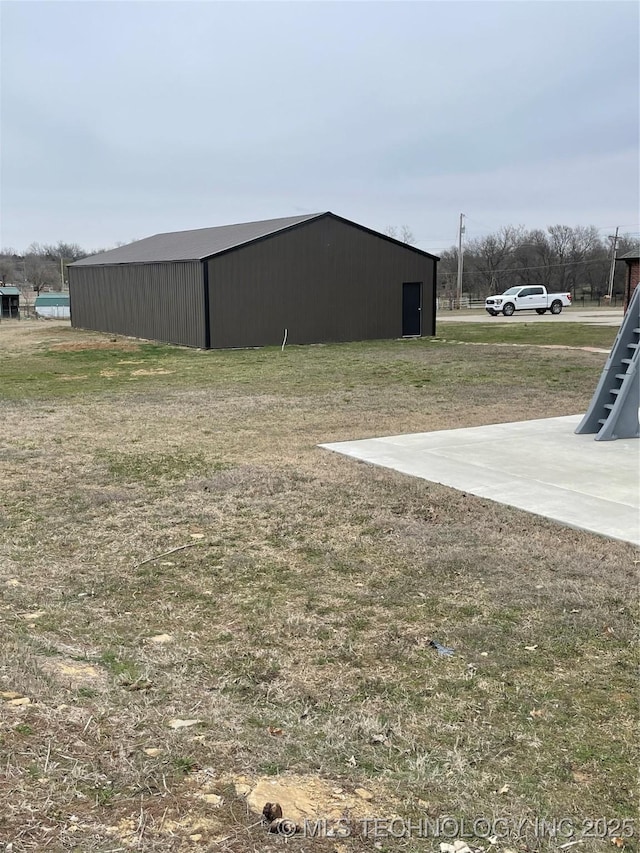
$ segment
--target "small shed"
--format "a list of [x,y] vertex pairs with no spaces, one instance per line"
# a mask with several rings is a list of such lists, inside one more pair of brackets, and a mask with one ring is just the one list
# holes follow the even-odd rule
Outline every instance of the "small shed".
[[43,318],[70,319],[70,298],[68,293],[58,292],[47,292],[41,293],[36,297],[34,306],[36,315]]
[[630,302],[633,295],[634,291],[638,285],[640,278],[640,251],[636,249],[628,252],[615,259],[619,262],[624,261],[627,265],[624,293],[624,307],[625,311]]
[[6,286],[0,286],[0,319],[20,319],[20,290],[14,286]]
[[159,234],[68,265],[72,326],[203,348],[223,348],[277,345],[284,341],[295,344],[367,340],[435,334],[435,292],[437,257],[332,213],[326,212],[285,218]]

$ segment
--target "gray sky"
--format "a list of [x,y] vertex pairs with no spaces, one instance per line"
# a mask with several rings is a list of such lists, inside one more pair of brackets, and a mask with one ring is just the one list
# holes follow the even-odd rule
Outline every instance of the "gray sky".
[[540,228],[554,223],[595,225],[606,235],[615,226],[638,233],[639,183],[639,6],[634,2],[518,2],[115,2],[14,2],[2,3],[2,246],[22,250],[31,242],[78,242],[86,248],[104,247],[155,233],[329,210],[375,229],[408,223],[420,247],[434,252],[455,243],[459,212],[468,214],[467,237],[472,238],[509,224]]

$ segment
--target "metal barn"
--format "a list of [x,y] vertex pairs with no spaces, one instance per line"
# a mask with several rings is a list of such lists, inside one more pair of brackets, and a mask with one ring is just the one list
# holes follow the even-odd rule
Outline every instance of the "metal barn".
[[280,344],[286,334],[289,344],[366,340],[435,334],[435,291],[437,257],[328,212],[318,214],[156,235],[73,263],[68,267],[72,326],[203,348],[253,347]]

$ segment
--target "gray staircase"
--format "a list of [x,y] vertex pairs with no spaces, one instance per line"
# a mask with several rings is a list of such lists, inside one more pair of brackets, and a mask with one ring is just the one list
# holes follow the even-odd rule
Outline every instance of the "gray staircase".
[[595,440],[609,440],[640,437],[639,415],[640,397],[640,373],[638,368],[640,356],[640,285],[635,290],[610,354],[604,368],[587,412],[575,431],[576,434],[595,433]]

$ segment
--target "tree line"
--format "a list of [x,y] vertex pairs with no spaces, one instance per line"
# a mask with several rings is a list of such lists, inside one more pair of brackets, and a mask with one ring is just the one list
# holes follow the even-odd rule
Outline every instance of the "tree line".
[[55,244],[41,244],[34,241],[24,252],[17,252],[11,248],[0,251],[0,283],[26,287],[38,293],[44,290],[62,290],[68,285],[66,269],[70,263],[106,250],[100,249],[86,251],[77,244],[60,241]]
[[[608,294],[610,269],[614,242],[603,239],[595,226],[580,226],[552,225],[545,230],[506,226],[487,236],[471,240],[463,246],[463,295],[475,300],[482,299],[493,293],[500,293],[512,286],[527,284],[542,284],[554,292],[570,292],[573,298],[598,299]],[[458,247],[451,247],[442,253],[438,271],[439,297],[455,299],[457,281]],[[618,236],[616,257],[638,248],[638,240],[629,235]],[[616,263],[613,293],[622,295],[626,271],[626,264]]]
[[[506,226],[487,236],[468,241],[463,248],[463,294],[474,300],[481,300],[491,293],[499,293],[511,286],[525,284],[542,284],[552,291],[569,291],[574,298],[598,299],[607,294],[613,243],[602,238],[595,226],[580,226],[552,225],[545,230]],[[1,283],[25,286],[38,293],[44,289],[62,290],[67,284],[66,267],[72,262],[107,250],[103,248],[86,251],[77,244],[60,241],[55,244],[33,243],[22,253],[7,248],[0,253],[0,279]],[[442,252],[438,272],[438,296],[452,299],[456,297],[458,250],[455,246]],[[412,245],[416,240],[409,226],[387,226],[385,234]],[[618,238],[617,257],[638,247],[638,240],[627,234]],[[626,272],[624,264],[616,264],[613,294],[622,294]]]

